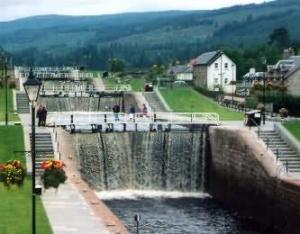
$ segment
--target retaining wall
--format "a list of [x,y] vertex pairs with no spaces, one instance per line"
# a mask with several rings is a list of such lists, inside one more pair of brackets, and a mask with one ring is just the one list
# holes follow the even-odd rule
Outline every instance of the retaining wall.
[[300,233],[300,181],[286,176],[277,163],[273,154],[267,151],[263,143],[259,141],[254,133],[246,129],[219,127],[212,127],[210,130],[210,137],[211,153],[209,163],[209,175],[208,192],[215,198],[226,205],[236,209],[243,214],[252,217],[269,228],[268,231],[275,229],[280,233]]

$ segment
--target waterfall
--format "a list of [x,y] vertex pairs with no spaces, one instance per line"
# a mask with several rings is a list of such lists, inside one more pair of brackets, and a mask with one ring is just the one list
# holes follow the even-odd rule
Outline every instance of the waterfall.
[[80,162],[82,177],[90,183],[94,188],[101,191],[106,190],[134,189],[141,190],[183,191],[188,192],[200,191],[204,189],[205,179],[205,161],[207,128],[204,125],[200,130],[194,131],[146,132],[108,133],[86,134],[76,134],[77,156]]

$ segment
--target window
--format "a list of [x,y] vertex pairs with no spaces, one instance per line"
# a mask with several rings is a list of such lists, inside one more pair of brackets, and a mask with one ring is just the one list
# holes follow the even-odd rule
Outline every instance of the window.
[[215,63],[214,65],[216,70],[218,67],[218,63]]
[[214,78],[214,83],[218,83],[218,78]]
[[225,81],[224,81],[226,85],[228,82],[228,78],[225,78]]
[[226,68],[224,69],[228,69],[228,63],[225,63],[224,67]]

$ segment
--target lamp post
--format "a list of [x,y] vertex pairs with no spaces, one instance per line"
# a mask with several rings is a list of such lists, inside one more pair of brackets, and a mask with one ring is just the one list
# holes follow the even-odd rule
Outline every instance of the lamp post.
[[31,68],[28,78],[25,83],[23,83],[24,88],[28,99],[31,104],[31,124],[32,130],[31,141],[31,145],[32,167],[32,234],[36,234],[36,200],[35,198],[36,194],[36,190],[35,185],[36,187],[35,168],[35,160],[36,156],[35,141],[35,104],[38,98],[40,89],[41,87],[41,82],[37,79],[34,76],[32,69]]
[[0,56],[3,66],[3,76],[4,80],[5,96],[5,126],[8,126],[8,81],[7,70],[8,56],[3,51]]
[[265,114],[266,108],[265,110],[266,101],[266,97],[265,93],[266,87],[266,73],[265,69],[267,62],[266,58],[264,57],[262,58],[263,70],[263,109],[264,107],[262,118],[263,116],[263,124],[265,124],[265,120],[266,118]]

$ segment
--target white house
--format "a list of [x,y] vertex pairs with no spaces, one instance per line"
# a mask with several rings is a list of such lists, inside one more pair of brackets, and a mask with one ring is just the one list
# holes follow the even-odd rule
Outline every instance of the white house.
[[176,65],[178,66],[174,66],[170,67],[167,73],[170,75],[174,75],[176,80],[183,81],[192,81],[193,79],[193,69],[191,65]]
[[203,87],[209,90],[213,91],[217,91],[221,88],[225,93],[235,93],[236,71],[236,64],[225,54],[221,51],[212,51],[214,52],[209,52],[202,54],[198,57],[192,61],[193,67],[193,82],[196,87]]

